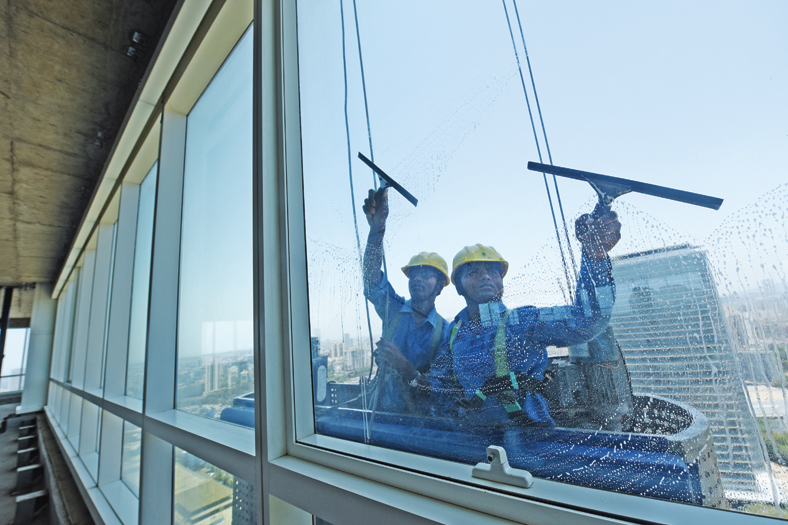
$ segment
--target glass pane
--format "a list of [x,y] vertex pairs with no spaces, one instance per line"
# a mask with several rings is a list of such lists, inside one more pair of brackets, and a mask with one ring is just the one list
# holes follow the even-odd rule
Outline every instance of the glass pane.
[[30,330],[29,328],[20,328],[16,329],[8,329],[5,342],[4,357],[2,363],[2,376],[0,379],[0,392],[5,392],[18,391],[22,389],[22,378],[24,374],[25,362]]
[[106,302],[106,309],[104,321],[104,331],[102,349],[102,354],[100,376],[100,385],[102,389],[104,385],[104,379],[106,368],[106,364],[108,344],[110,313],[110,309],[112,294],[113,278],[115,266],[115,259],[117,239],[118,223],[116,220],[113,225],[112,236],[111,258],[110,258],[108,286]]
[[175,525],[216,524],[250,525],[256,522],[253,487],[248,483],[176,447],[175,454],[174,491],[174,521]]
[[[785,161],[788,77],[780,67],[788,58],[778,20],[788,15],[783,4],[760,4],[754,8],[701,1],[689,8],[666,5],[596,4],[481,4],[477,2],[358,2],[334,4],[310,0],[298,3],[300,106],[309,311],[316,428],[319,434],[470,464],[487,461],[486,446],[504,446],[510,464],[544,479],[705,506],[787,517],[780,495],[788,488],[787,357],[788,310]],[[551,163],[555,164],[723,198],[719,211],[696,195],[677,197],[630,183],[545,176],[528,168],[528,161]],[[369,197],[379,180],[357,155],[363,153],[419,200],[416,207],[395,189]],[[598,201],[601,196],[619,216],[622,237],[616,245],[617,222]],[[742,57],[738,71],[724,57]]]
[[80,272],[80,280],[74,324],[74,332],[71,357],[69,381],[77,388],[83,388],[84,384],[88,341],[88,331],[92,306],[91,301],[93,291],[96,255],[96,250],[85,251],[83,258],[84,263]]
[[81,427],[79,446],[79,454],[88,471],[95,481],[98,479],[99,449],[100,445],[101,419],[102,410],[97,406],[83,399]]
[[61,366],[58,379],[68,382],[71,380],[71,364],[74,334],[74,326],[76,317],[77,305],[77,299],[81,269],[76,267],[73,272],[73,279],[68,283],[64,300],[66,301],[64,309],[66,316],[64,320],[65,325],[62,333],[63,337],[62,341],[63,347],[61,358]]
[[17,392],[22,390],[21,379],[24,376],[3,376],[0,380],[0,393],[7,392]]
[[126,394],[131,397],[142,399],[147,328],[150,270],[157,170],[157,163],[155,163],[141,184],[140,189],[137,221],[132,289]]
[[78,451],[79,450],[80,436],[80,426],[82,414],[82,398],[72,393],[70,396],[70,404],[68,414],[68,418],[67,437],[73,448]]
[[135,425],[124,420],[121,478],[124,482],[135,495],[139,497],[139,483],[141,452],[141,429]]
[[247,31],[188,116],[182,223],[178,345],[177,408],[209,418],[220,418],[237,423],[253,425],[253,413],[239,397],[253,393],[252,212],[252,33]]

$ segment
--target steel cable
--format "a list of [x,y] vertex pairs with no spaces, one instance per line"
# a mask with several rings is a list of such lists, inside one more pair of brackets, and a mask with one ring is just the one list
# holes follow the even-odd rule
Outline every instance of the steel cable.
[[[340,11],[341,17],[342,39],[343,72],[344,76],[344,113],[346,133],[348,161],[348,170],[350,187],[351,203],[360,267],[363,274],[363,255],[361,250],[356,208],[352,171],[352,158],[349,125],[348,110],[348,91],[345,36],[345,30],[343,0],[340,0]],[[373,339],[368,301],[365,296],[365,305],[371,348],[371,353],[374,352]],[[365,408],[363,412],[365,436],[365,443],[369,443],[368,427]],[[362,395],[365,394],[366,388],[362,380]],[[363,402],[366,409],[366,398]]]
[[[518,10],[516,0],[512,0],[514,7],[528,68],[537,109],[550,165],[553,165],[552,157],[543,117],[533,75],[532,69]],[[563,226],[569,254],[575,279],[579,278],[575,258],[572,250],[565,217],[557,181],[557,177],[553,174],[553,180],[560,213]]]
[[[525,84],[518,52],[515,41],[505,0],[502,1],[503,6],[516,60],[522,88],[525,97],[531,125],[538,154],[541,164],[542,160],[541,149],[530,104],[530,101]],[[557,223],[552,197],[546,175],[543,172],[543,178],[550,208],[557,240],[564,270],[570,301],[573,302],[572,284],[562,242]],[[571,250],[571,245],[567,248]]]

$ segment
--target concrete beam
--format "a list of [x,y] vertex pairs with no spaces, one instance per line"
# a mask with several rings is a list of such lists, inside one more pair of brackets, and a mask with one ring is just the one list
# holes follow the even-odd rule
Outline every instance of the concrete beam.
[[[8,0],[0,3],[0,100],[0,201],[0,284],[20,285],[26,282],[51,282],[63,261],[139,82],[146,69],[148,60],[176,2],[172,0],[153,2],[137,0]],[[127,53],[133,31],[141,31],[149,40],[134,58]],[[19,316],[30,317],[29,310]]]

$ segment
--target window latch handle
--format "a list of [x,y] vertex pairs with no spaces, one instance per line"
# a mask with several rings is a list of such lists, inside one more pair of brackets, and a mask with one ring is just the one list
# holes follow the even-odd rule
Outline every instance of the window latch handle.
[[478,463],[472,470],[473,477],[520,487],[529,488],[533,485],[533,477],[527,470],[516,469],[509,466],[505,449],[503,447],[490,445],[487,449],[487,458],[490,463]]

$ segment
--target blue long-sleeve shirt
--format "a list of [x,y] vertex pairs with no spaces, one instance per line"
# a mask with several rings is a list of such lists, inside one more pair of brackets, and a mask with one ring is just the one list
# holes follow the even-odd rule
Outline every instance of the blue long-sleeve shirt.
[[[379,316],[384,321],[384,335],[397,313],[403,313],[390,340],[395,344],[406,359],[418,370],[423,373],[430,369],[430,350],[434,330],[438,323],[439,315],[434,307],[421,325],[416,327],[411,302],[398,295],[384,275],[378,285],[365,290],[365,296],[370,300]],[[409,385],[397,373],[391,373],[389,381],[377,387],[380,398],[377,405],[377,410],[389,412],[423,414],[428,402],[423,396],[413,396]],[[443,320],[439,348],[447,342],[449,333],[449,323]],[[373,408],[375,402],[372,395],[368,407]]]
[[[586,342],[602,332],[608,324],[615,297],[615,290],[608,259],[596,262],[583,258],[577,287],[576,300],[573,305],[539,308],[528,306],[512,309],[507,321],[506,330],[507,355],[510,371],[518,371],[540,380],[548,363],[546,346],[568,346]],[[450,331],[461,321],[450,348],[449,340],[439,349],[429,377],[431,383],[433,404],[445,404],[458,396],[469,398],[487,380],[496,375],[494,355],[495,337],[506,307],[501,301],[480,305],[481,326],[474,326],[469,319],[467,308],[462,310],[451,324]],[[472,425],[512,425],[506,412],[494,395],[485,401],[481,411],[470,410],[465,413],[465,421]],[[537,393],[518,390],[517,400],[532,422],[539,425],[554,426],[545,398]]]

